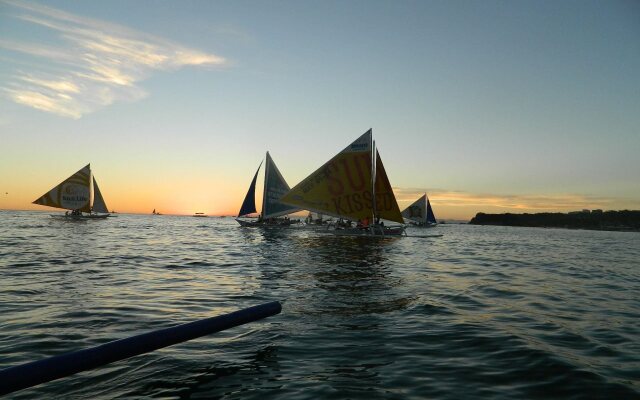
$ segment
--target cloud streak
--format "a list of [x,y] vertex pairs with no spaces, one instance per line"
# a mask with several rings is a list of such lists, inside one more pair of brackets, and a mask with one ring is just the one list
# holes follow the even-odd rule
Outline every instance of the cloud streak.
[[0,48],[39,59],[41,67],[31,67],[29,71],[17,70],[11,80],[2,90],[14,102],[40,110],[75,119],[119,101],[136,101],[148,95],[138,84],[155,72],[176,70],[188,66],[220,66],[228,64],[223,57],[188,48],[165,39],[156,37],[115,24],[95,19],[85,18],[46,6],[20,1],[0,1],[14,9],[13,19],[29,26],[36,26],[51,32],[56,44],[32,42],[5,38],[0,40]]
[[393,188],[400,205],[409,204],[417,199],[427,191],[430,200],[435,206],[471,208],[481,211],[488,209],[504,209],[504,212],[550,212],[569,211],[583,209],[606,209],[619,208],[626,200],[609,197],[602,197],[573,194],[541,195],[500,195],[481,193],[474,193],[436,189],[400,188]]

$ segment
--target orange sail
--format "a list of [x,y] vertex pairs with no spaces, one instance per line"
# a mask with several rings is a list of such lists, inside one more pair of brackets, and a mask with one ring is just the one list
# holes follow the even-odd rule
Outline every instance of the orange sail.
[[90,212],[90,179],[91,175],[90,166],[89,164],[37,199],[32,203],[53,207],[71,210],[80,210],[84,212]]
[[390,183],[380,156],[378,151],[376,149],[376,165],[375,188],[375,206],[376,210],[375,215],[383,219],[400,223],[404,223],[404,221]]
[[366,218],[373,219],[372,172],[372,132],[369,130],[283,196],[280,202],[303,209],[346,219],[357,220]]

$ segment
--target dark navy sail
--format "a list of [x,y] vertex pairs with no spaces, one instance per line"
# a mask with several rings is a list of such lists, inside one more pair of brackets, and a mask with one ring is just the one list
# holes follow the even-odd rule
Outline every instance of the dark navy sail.
[[427,223],[434,224],[438,223],[437,222],[433,212],[432,208],[428,199],[427,200]]
[[256,212],[255,197],[255,188],[258,174],[262,164],[261,162],[258,169],[255,174],[250,186],[250,187],[244,200],[239,213],[239,217]]

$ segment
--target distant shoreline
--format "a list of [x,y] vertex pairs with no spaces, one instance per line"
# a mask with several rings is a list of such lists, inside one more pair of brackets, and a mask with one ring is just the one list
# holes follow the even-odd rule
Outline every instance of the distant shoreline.
[[567,213],[554,213],[514,214],[510,213],[494,214],[479,213],[469,221],[469,224],[478,225],[487,225],[554,228],[577,229],[608,231],[640,232],[640,211],[634,210],[611,211],[593,210],[585,210]]

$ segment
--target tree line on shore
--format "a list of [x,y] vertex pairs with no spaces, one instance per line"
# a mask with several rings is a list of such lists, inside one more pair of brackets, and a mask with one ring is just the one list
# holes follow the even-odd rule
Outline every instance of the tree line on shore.
[[640,231],[640,211],[636,210],[606,211],[598,210],[582,210],[584,211],[565,213],[540,213],[528,214],[530,213],[518,214],[507,213],[501,214],[493,214],[479,213],[471,219],[470,224],[485,225],[517,226],[530,227],[545,227],[602,230]]

